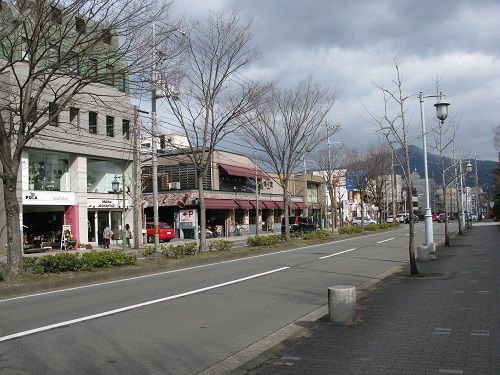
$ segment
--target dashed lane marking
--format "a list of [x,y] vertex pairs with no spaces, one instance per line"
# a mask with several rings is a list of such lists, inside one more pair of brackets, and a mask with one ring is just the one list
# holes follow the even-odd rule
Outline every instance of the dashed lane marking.
[[376,242],[378,244],[393,240],[395,238],[390,238],[388,239]]
[[350,249],[339,252],[325,256],[320,257],[317,259],[324,259],[338,255],[352,251],[356,250],[356,248],[351,248],[353,249]]

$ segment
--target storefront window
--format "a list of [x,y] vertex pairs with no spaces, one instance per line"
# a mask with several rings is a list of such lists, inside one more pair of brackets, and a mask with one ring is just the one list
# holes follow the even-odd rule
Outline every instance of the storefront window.
[[69,161],[69,157],[67,154],[59,153],[54,153],[36,150],[29,150],[29,189],[34,190],[57,191],[70,191]]
[[105,160],[87,159],[87,191],[89,192],[108,193],[113,192],[112,187],[112,182],[114,179],[115,175],[121,176],[123,172],[123,161]]

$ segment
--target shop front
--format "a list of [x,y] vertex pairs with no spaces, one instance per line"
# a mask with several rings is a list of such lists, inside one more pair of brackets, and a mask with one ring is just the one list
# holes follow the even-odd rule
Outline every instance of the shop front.
[[[122,215],[122,208],[123,204],[122,200],[118,199],[87,198],[87,220],[88,242],[94,245],[102,245],[103,241],[103,232],[108,225],[113,232],[113,240],[118,244],[121,239],[121,231],[123,230]],[[126,199],[125,204],[125,209],[127,212],[128,206],[128,202]]]
[[70,192],[48,191],[34,191],[29,190],[23,191],[22,208],[22,217],[23,241],[25,250],[35,250],[43,248],[49,248],[56,249],[60,248],[62,233],[63,235],[63,225],[70,225],[70,236],[76,240],[80,239],[79,232],[78,208],[76,201],[75,194]]

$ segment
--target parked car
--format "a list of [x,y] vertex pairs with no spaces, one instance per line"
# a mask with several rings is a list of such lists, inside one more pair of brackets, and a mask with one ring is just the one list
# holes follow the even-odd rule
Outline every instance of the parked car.
[[441,223],[441,222],[445,222],[446,218],[446,214],[442,213],[440,214],[439,215],[438,222]]
[[[393,216],[388,216],[386,222],[389,223],[393,223],[394,221],[394,220]],[[396,222],[399,222],[397,218],[396,217]]]
[[[406,214],[404,223],[409,224],[410,222],[410,215],[408,214]],[[417,215],[415,214],[413,214],[414,223],[418,223],[419,221],[419,219]]]
[[432,216],[432,221],[436,221],[439,222],[439,217],[440,215],[436,213],[433,213]]
[[[289,222],[290,232],[299,232],[304,233],[315,230],[317,229],[317,225],[318,224],[306,217],[294,216],[289,217]],[[286,232],[285,231],[285,217],[282,218],[281,229],[282,233]]]
[[397,219],[399,223],[404,224],[402,223],[407,223],[407,218],[409,214],[407,213],[401,213],[397,215]]
[[[368,217],[364,217],[364,221],[363,219],[364,225],[369,225],[376,224],[376,221]],[[352,221],[352,225],[362,225],[362,217],[354,217]]]
[[[168,242],[175,237],[175,231],[173,227],[169,224],[164,222],[159,222],[159,242]],[[154,243],[154,222],[146,222],[146,227],[147,243]]]

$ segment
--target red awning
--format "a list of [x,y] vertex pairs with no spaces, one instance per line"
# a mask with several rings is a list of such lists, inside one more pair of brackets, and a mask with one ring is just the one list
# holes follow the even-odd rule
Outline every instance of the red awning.
[[239,207],[234,200],[214,199],[205,199],[205,207],[208,209],[238,209]]
[[277,207],[275,203],[271,201],[263,201],[264,204],[267,208],[272,210],[277,209]]
[[[265,209],[267,208],[262,201],[259,201],[259,207],[257,208],[261,209]],[[253,206],[254,209],[256,206],[256,201],[254,200],[255,201],[250,201],[250,202]]]
[[283,210],[284,208],[284,202],[280,201],[276,201],[274,202],[278,208]]
[[254,178],[256,177],[260,179],[270,180],[270,177],[264,172],[259,169],[256,170],[254,169],[238,166],[229,165],[225,164],[218,164],[228,175],[236,176]]
[[295,206],[299,209],[304,209],[308,207],[303,203],[305,202],[293,202]]
[[238,205],[240,209],[253,209],[253,206],[249,201],[245,200],[236,200],[236,202]]

